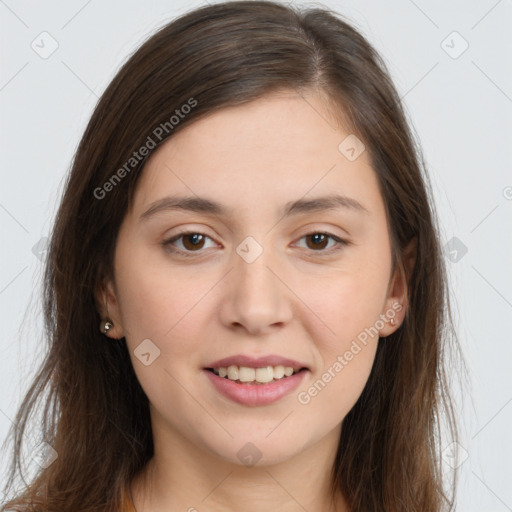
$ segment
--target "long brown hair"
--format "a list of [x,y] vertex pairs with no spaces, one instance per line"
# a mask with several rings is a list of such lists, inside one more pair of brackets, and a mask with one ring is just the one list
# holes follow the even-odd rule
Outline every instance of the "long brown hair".
[[153,450],[148,400],[136,377],[124,339],[108,340],[99,331],[100,318],[95,292],[99,283],[113,275],[113,256],[119,227],[132,201],[135,188],[149,154],[171,135],[216,110],[249,102],[277,90],[316,91],[328,100],[333,117],[346,124],[366,144],[386,207],[394,264],[401,265],[404,248],[414,237],[417,241],[416,262],[409,280],[407,314],[401,327],[379,344],[372,372],[359,400],[344,419],[332,479],[332,490],[341,489],[352,511],[431,512],[452,509],[457,477],[454,471],[449,494],[443,486],[441,448],[441,422],[447,420],[449,442],[457,440],[457,427],[446,379],[446,350],[457,347],[450,313],[447,278],[430,186],[421,153],[383,60],[361,34],[336,13],[324,8],[298,8],[265,1],[235,1],[206,6],[189,12],[161,28],[127,60],[100,98],[77,150],[50,239],[44,274],[43,301],[48,352],[20,407],[9,435],[13,437],[12,464],[4,493],[8,494],[21,467],[21,449],[30,414],[38,403],[44,403],[43,439],[59,455],[49,466],[44,464],[24,490],[1,510],[101,512],[127,510],[130,479],[150,460]]

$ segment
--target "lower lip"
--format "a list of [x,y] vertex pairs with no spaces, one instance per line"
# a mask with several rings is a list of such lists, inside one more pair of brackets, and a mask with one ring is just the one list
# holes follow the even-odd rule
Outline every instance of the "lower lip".
[[205,369],[204,371],[217,390],[226,397],[237,403],[250,406],[257,406],[266,405],[275,402],[298,387],[309,370],[303,370],[291,376],[265,384],[251,384],[239,383],[217,375],[211,371]]

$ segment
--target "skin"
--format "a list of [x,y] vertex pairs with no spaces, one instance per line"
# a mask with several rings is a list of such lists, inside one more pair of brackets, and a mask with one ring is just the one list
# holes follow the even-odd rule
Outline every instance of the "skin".
[[[242,502],[246,512],[266,510],[304,511],[350,510],[340,493],[332,504],[328,484],[343,420],[359,397],[367,381],[379,342],[399,327],[407,309],[393,310],[393,304],[406,305],[406,278],[402,272],[391,273],[391,246],[384,206],[367,150],[351,162],[337,148],[350,131],[340,128],[329,117],[326,104],[318,93],[303,95],[283,91],[238,107],[226,108],[192,124],[167,140],[150,158],[138,183],[133,205],[123,221],[116,246],[114,279],[103,284],[98,293],[104,319],[110,317],[114,325],[107,336],[126,339],[136,374],[149,399],[155,450],[154,457],[131,484],[137,511],[238,511]],[[215,360],[236,354],[285,356],[308,365],[309,371],[298,390],[267,406],[244,406],[228,400],[216,391],[202,369]],[[346,352],[359,334],[392,309],[396,325],[385,322],[345,367],[307,404],[298,403],[298,393],[306,391]],[[227,216],[172,210],[162,211],[143,221],[138,218],[155,201],[169,194],[200,196],[219,202],[230,210]],[[368,212],[346,208],[282,217],[280,212],[286,202],[328,195],[336,191],[359,201]],[[264,252],[249,264],[235,250],[248,235],[255,239]],[[160,356],[146,367],[133,352],[147,338],[160,350]],[[236,453],[250,441],[262,456],[255,466],[245,466]],[[189,251],[190,258],[166,250],[164,241],[184,231],[205,234],[205,239],[179,238],[173,242],[176,250]],[[335,239],[319,240],[307,235],[326,232],[351,243],[338,249]],[[405,270],[413,268],[413,255],[405,253]]]

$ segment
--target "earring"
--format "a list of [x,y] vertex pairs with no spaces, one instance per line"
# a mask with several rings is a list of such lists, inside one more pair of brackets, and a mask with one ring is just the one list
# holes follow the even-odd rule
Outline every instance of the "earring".
[[[100,326],[100,330],[103,334],[107,334],[109,330],[113,327],[113,323],[109,319],[107,320],[102,322]],[[109,316],[108,307],[106,298],[105,300],[105,305],[107,313],[107,319]]]
[[396,322],[394,318],[392,318],[390,319],[390,323],[393,327],[394,326]]
[[109,330],[113,327],[113,323],[110,321],[109,320],[102,322],[100,325],[100,331],[105,334],[107,334]]

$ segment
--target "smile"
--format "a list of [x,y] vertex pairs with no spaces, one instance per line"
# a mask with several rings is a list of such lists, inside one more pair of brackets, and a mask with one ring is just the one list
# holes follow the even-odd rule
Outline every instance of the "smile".
[[[305,368],[297,369],[279,366],[273,367],[255,368],[231,366],[226,368],[222,367],[217,369],[207,368],[203,370],[216,391],[234,402],[248,406],[260,406],[269,404],[277,401],[290,393],[298,387],[309,371]],[[261,382],[256,379],[264,379],[266,382]],[[221,377],[221,371],[227,374]]]
[[255,368],[245,366],[229,365],[231,366],[209,369],[219,376],[239,383],[258,383],[263,384],[289,377],[301,370],[301,368],[292,368],[294,367],[280,365]]

